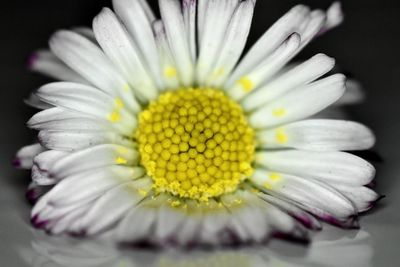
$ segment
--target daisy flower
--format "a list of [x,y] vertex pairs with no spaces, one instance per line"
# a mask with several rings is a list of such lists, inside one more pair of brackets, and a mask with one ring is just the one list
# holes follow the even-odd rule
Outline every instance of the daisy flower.
[[310,9],[303,5],[296,6],[270,27],[242,58],[243,52],[249,32],[256,0],[159,0],[161,19],[157,19],[145,0],[113,0],[114,12],[106,8],[94,19],[93,30],[85,28],[58,31],[50,39],[50,51],[40,51],[30,59],[31,68],[61,81],[43,86],[28,99],[28,103],[42,110],[29,120],[28,126],[39,131],[39,143],[19,150],[15,164],[32,170],[31,198],[39,198],[32,211],[32,224],[53,234],[67,233],[90,236],[109,232],[116,242],[182,246],[195,245],[223,245],[235,243],[261,243],[273,236],[303,239],[307,237],[307,228],[316,230],[322,228],[319,219],[346,228],[357,227],[357,214],[369,209],[378,195],[366,186],[374,177],[375,169],[364,160],[344,151],[370,149],[375,141],[373,132],[357,122],[324,119],[313,117],[334,103],[348,103],[355,99],[354,92],[346,96],[345,77],[341,74],[327,75],[334,66],[334,60],[321,53],[300,64],[287,64],[314,38],[342,22],[340,4],[336,3],[326,12]]

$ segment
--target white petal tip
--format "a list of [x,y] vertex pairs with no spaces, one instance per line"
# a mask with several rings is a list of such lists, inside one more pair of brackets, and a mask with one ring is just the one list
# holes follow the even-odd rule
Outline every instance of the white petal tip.
[[344,20],[344,15],[341,2],[334,2],[328,10],[327,13],[327,24],[328,28],[333,28],[341,24]]
[[314,56],[315,59],[324,63],[327,65],[329,65],[333,68],[334,67],[336,62],[335,58],[334,58],[322,53],[319,53]]

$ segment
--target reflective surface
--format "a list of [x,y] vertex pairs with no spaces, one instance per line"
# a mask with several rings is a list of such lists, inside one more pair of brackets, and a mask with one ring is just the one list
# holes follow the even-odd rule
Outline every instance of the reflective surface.
[[[340,28],[314,42],[301,56],[305,58],[322,51],[338,59],[338,63],[346,69],[353,71],[355,77],[365,85],[368,95],[367,103],[350,109],[352,117],[372,127],[378,136],[377,150],[384,161],[378,164],[378,191],[388,196],[373,211],[361,220],[361,231],[345,231],[328,226],[314,237],[314,241],[308,247],[275,240],[265,247],[223,251],[183,252],[156,252],[116,249],[100,242],[83,241],[49,236],[31,229],[29,222],[29,207],[24,198],[24,191],[28,181],[28,173],[15,171],[10,164],[14,153],[18,147],[31,142],[32,136],[23,125],[33,111],[25,107],[21,100],[33,89],[47,80],[28,74],[24,67],[24,60],[32,49],[46,46],[46,40],[55,29],[69,27],[74,24],[90,24],[93,16],[105,5],[109,5],[110,1],[84,0],[52,1],[48,0],[28,1],[16,0],[2,3],[0,28],[2,33],[0,71],[0,110],[2,127],[0,133],[0,265],[10,267],[42,266],[46,267],[127,266],[175,266],[179,267],[250,266],[397,266],[400,261],[400,178],[400,122],[399,118],[400,110],[400,61],[400,37],[395,34],[398,30],[400,9],[396,0],[381,1],[367,0],[343,1],[347,17],[346,23]],[[265,1],[260,0],[254,21],[255,27],[251,36],[252,41],[269,25],[293,5],[301,2],[317,7],[325,7],[332,1],[312,0],[297,1],[293,0]]]
[[261,247],[234,250],[208,251],[194,251],[184,252],[174,251],[154,252],[143,250],[119,250],[99,242],[82,242],[75,240],[50,237],[40,234],[35,235],[35,239],[31,243],[31,247],[18,249],[18,252],[23,260],[34,267],[49,266],[77,267],[100,266],[115,266],[124,267],[133,266],[166,267],[245,267],[278,266],[333,266],[361,266],[366,267],[370,266],[373,251],[369,243],[370,239],[368,234],[364,231],[359,231],[351,237],[342,237],[332,240],[324,236],[319,236],[309,248],[297,248],[297,252],[287,255],[278,249]]
[[215,251],[194,250],[190,251],[161,251],[141,250],[129,248],[119,249],[100,241],[78,240],[69,238],[51,237],[43,233],[35,232],[31,234],[32,240],[24,246],[18,247],[15,251],[26,266],[42,267],[46,266],[65,267],[113,266],[124,267],[133,266],[166,267],[250,267],[273,266],[352,266],[368,267],[372,265],[373,252],[370,235],[364,231],[354,231],[343,236],[331,228],[318,235],[309,247],[301,247],[280,242],[275,242],[269,247],[259,247],[236,249],[226,249]]

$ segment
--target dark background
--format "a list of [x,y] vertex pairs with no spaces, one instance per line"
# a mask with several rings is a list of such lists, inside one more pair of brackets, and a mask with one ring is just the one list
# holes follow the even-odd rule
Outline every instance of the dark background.
[[[400,170],[400,35],[400,1],[352,0],[343,2],[346,19],[343,25],[315,41],[300,55],[303,59],[321,51],[336,58],[339,65],[350,72],[353,77],[362,82],[369,97],[364,104],[349,108],[355,119],[369,125],[376,133],[379,140],[375,149],[385,161],[377,164],[378,170],[377,182],[379,191],[387,195],[383,205],[374,212],[369,220],[372,225],[370,231],[373,236],[375,231],[385,231],[384,225],[392,223],[395,230],[398,216],[392,215],[398,211],[400,182],[398,178]],[[25,123],[35,111],[23,104],[22,99],[48,80],[38,75],[29,73],[26,67],[26,60],[31,52],[39,48],[45,48],[50,35],[57,29],[83,25],[91,25],[92,18],[105,6],[110,6],[110,0],[69,0],[63,1],[49,0],[21,1],[2,1],[0,8],[0,116],[1,120],[0,141],[1,180],[17,189],[17,194],[23,195],[22,185],[26,182],[22,177],[29,176],[13,170],[10,164],[14,153],[20,146],[33,142],[33,133],[26,129]],[[295,4],[302,3],[315,7],[327,8],[332,1],[312,0],[293,1],[289,0],[258,0],[250,42],[254,42],[269,26]],[[386,237],[382,236],[376,232],[375,242],[383,244],[378,249],[380,257],[390,256],[389,252],[393,252],[397,249],[385,241]],[[157,0],[148,1],[155,7]],[[398,231],[395,236],[399,237]]]

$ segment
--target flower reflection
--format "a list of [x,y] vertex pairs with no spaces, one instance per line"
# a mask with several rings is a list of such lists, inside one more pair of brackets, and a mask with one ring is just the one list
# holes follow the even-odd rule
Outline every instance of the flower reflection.
[[314,241],[309,247],[302,247],[281,242],[275,241],[268,247],[257,247],[242,249],[230,249],[207,251],[203,250],[183,251],[174,250],[166,251],[157,251],[142,249],[119,249],[106,242],[90,240],[85,241],[68,238],[53,237],[40,233],[35,233],[36,238],[32,242],[32,249],[23,251],[23,256],[30,266],[39,267],[103,267],[203,267],[256,267],[267,266],[280,267],[303,266],[341,266],[366,267],[370,266],[373,252],[370,242],[370,235],[364,231],[355,231],[342,237],[343,231],[330,228],[326,232],[316,235]]

